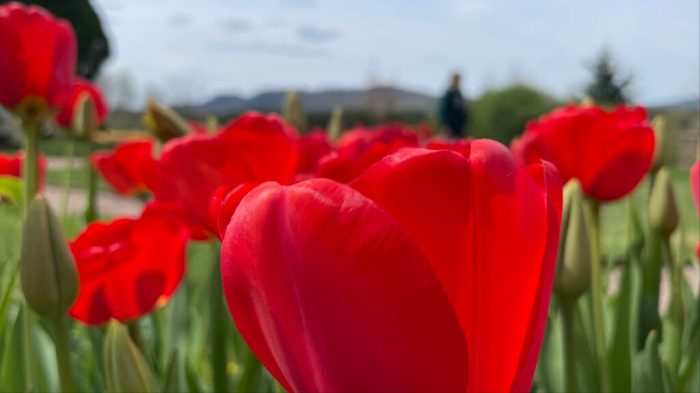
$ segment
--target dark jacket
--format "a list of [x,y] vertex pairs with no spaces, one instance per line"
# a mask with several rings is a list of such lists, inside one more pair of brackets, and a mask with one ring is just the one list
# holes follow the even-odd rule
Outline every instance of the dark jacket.
[[439,101],[439,118],[441,127],[447,130],[447,131],[451,137],[465,137],[465,128],[467,120],[467,112],[466,103],[459,89],[448,89]]

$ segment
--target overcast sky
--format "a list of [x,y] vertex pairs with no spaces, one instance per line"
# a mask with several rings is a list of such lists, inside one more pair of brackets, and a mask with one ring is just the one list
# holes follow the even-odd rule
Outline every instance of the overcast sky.
[[488,0],[93,0],[111,40],[113,55],[102,71],[107,74],[128,72],[134,81],[139,99],[149,92],[156,92],[167,101],[204,101],[218,94],[237,94],[248,96],[268,89],[300,89],[315,90],[332,87],[365,87],[374,81],[394,84],[436,95],[445,87],[449,72],[460,69],[466,76],[466,93],[474,97],[487,88],[515,81],[525,81],[563,97],[580,92],[589,78],[588,64],[604,46],[610,49],[623,71],[634,75],[633,95],[640,103],[653,104],[698,97],[700,87],[700,2],[696,0],[575,1],[547,0],[512,1]]

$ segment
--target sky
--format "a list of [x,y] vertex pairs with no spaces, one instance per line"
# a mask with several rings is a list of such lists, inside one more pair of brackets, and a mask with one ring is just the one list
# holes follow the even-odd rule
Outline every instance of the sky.
[[437,96],[446,86],[450,72],[462,71],[467,96],[475,97],[487,89],[523,81],[563,98],[581,93],[590,78],[589,64],[604,47],[610,50],[623,74],[635,76],[631,92],[636,102],[651,105],[696,98],[700,93],[700,2],[696,0],[572,1],[550,0],[92,0],[112,44],[112,55],[102,70],[107,77],[128,74],[134,85],[134,102],[140,105],[146,96],[155,96],[169,103],[200,103],[218,95],[239,95],[247,97],[266,90],[319,90],[329,88],[364,88],[373,84],[391,84]]

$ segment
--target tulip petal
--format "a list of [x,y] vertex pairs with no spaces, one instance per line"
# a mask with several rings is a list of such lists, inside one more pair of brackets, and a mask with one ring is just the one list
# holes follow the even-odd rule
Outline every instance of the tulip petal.
[[324,179],[314,179],[286,187],[271,183],[261,185],[246,195],[234,213],[223,242],[222,259],[222,275],[229,308],[242,335],[260,360],[288,391],[395,391],[465,391],[467,363],[466,343],[453,309],[423,253],[394,221],[371,201],[349,187]]
[[420,246],[431,262],[457,313],[469,343],[469,391],[507,391],[522,379],[518,386],[530,385],[534,368],[530,371],[531,351],[538,351],[544,324],[536,323],[547,309],[555,258],[549,247],[558,242],[558,228],[548,228],[547,188],[531,177],[524,166],[517,164],[507,149],[496,142],[480,140],[472,142],[470,149],[461,149],[468,157],[453,151],[432,151],[420,149],[406,149],[388,157],[371,167],[350,185],[374,201],[392,216]]

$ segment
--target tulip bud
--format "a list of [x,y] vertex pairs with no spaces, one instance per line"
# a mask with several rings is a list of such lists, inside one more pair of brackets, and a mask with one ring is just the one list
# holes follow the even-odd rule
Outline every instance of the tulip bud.
[[329,141],[335,141],[339,138],[342,131],[342,123],[343,109],[339,106],[335,106],[332,110],[331,115],[327,127],[327,133]]
[[564,211],[562,217],[562,232],[554,285],[554,289],[558,296],[571,300],[575,300],[589,288],[591,280],[591,244],[589,232],[589,226],[584,210],[582,189],[577,180],[570,180],[564,188]]
[[27,303],[36,312],[47,317],[54,317],[64,315],[76,299],[79,283],[77,271],[73,256],[68,247],[59,222],[54,214],[45,198],[41,195],[37,195],[32,202],[29,207],[23,228],[20,260],[21,284]]
[[282,110],[283,117],[287,122],[296,128],[299,133],[305,132],[307,128],[307,119],[303,109],[299,95],[297,92],[293,91],[288,93],[285,98],[284,104]]
[[73,120],[71,127],[77,136],[86,140],[91,140],[99,126],[98,125],[97,110],[93,99],[87,92],[83,92],[80,96],[74,109]]
[[649,199],[649,218],[652,229],[665,236],[670,236],[672,232],[676,229],[679,223],[679,215],[670,178],[670,172],[665,168],[663,168],[657,173]]
[[104,343],[104,360],[106,384],[107,391],[112,392],[157,392],[156,382],[149,367],[143,356],[137,347],[129,337],[127,331],[122,325],[117,322],[111,322],[108,327]]
[[653,127],[655,135],[655,149],[652,164],[652,170],[657,171],[662,167],[668,164],[666,155],[669,150],[670,152],[670,140],[667,129],[665,116],[656,116],[653,121]]
[[193,130],[181,116],[171,109],[159,104],[153,100],[148,103],[147,111],[144,114],[144,121],[146,125],[153,133],[159,139],[164,142],[174,138],[181,137],[185,135],[192,134]]

